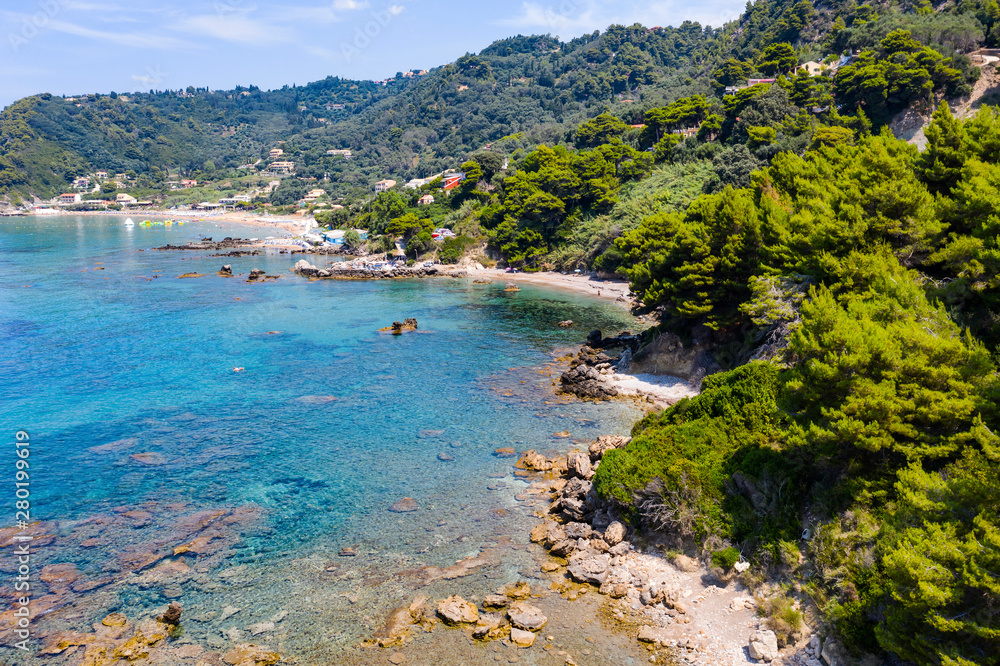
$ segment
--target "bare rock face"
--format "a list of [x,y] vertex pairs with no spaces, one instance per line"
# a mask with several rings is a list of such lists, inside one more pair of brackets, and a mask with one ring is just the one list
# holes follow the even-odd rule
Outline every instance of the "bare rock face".
[[547,621],[547,618],[540,609],[524,601],[518,601],[513,603],[508,611],[508,616],[512,625],[517,628],[529,631],[540,631]]
[[569,452],[567,456],[568,467],[570,476],[589,480],[594,475],[589,454],[574,450]]
[[592,462],[596,462],[600,460],[607,451],[619,448],[623,448],[631,441],[631,437],[615,436],[601,436],[589,445],[589,454]]
[[610,546],[616,546],[624,540],[626,533],[626,528],[624,524],[618,521],[614,521],[606,528],[603,539]]
[[457,596],[453,596],[439,602],[437,609],[438,614],[447,624],[476,623],[479,617],[477,608],[472,604]]
[[715,370],[717,365],[709,353],[710,346],[707,341],[702,341],[686,347],[678,336],[671,333],[662,333],[653,342],[639,350],[633,357],[629,371],[634,374],[647,374],[670,375],[691,381]]
[[748,648],[750,657],[754,659],[770,662],[777,658],[778,652],[777,638],[774,632],[766,629],[757,629],[750,637]]

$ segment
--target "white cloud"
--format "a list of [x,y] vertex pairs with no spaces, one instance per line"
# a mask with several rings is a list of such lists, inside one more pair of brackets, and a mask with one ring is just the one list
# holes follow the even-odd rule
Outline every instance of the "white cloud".
[[370,4],[365,0],[334,0],[332,5],[333,9],[341,11],[353,11],[367,8]]
[[396,4],[392,4],[386,7],[390,14],[396,16],[403,13],[405,10],[405,6]]
[[183,40],[154,33],[128,32],[123,31],[109,32],[90,29],[79,25],[55,20],[51,20],[45,27],[55,31],[93,39],[107,43],[136,48],[150,48],[167,50],[178,49],[188,49],[195,45]]
[[517,29],[530,31],[535,30],[558,34],[564,38],[604,29],[613,24],[631,25],[637,22],[647,26],[677,26],[687,20],[718,26],[739,16],[744,6],[737,0],[709,0],[699,3],[685,3],[673,1],[647,2],[632,0],[625,2],[602,2],[595,0],[555,0],[545,3],[532,1],[522,2],[521,14],[497,22]]
[[262,21],[255,20],[244,14],[234,13],[222,15],[199,15],[186,18],[170,27],[175,30],[203,35],[225,41],[237,43],[280,43],[292,41],[295,35],[290,31]]

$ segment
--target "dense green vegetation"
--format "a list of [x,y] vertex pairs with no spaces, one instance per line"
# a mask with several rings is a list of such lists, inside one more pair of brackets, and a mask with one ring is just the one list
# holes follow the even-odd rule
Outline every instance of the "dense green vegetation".
[[[332,79],[276,91],[155,91],[140,95],[95,95],[69,100],[42,94],[19,102],[0,113],[0,191],[12,196],[57,194],[74,177],[99,169],[126,174],[131,192],[172,205],[266,186],[268,152],[279,145],[297,170],[249,205],[295,206],[314,187],[344,206],[315,211],[321,225],[368,230],[370,251],[393,251],[399,241],[409,259],[497,261],[529,270],[582,268],[625,277],[665,331],[702,342],[722,371],[705,378],[700,395],[640,421],[628,448],[607,453],[595,477],[595,488],[634,522],[668,535],[724,571],[749,558],[748,585],[796,582],[851,650],[899,657],[921,665],[1000,664],[1000,380],[1000,110],[984,104],[970,120],[957,121],[942,100],[968,94],[980,73],[964,53],[980,45],[1000,47],[1000,6],[993,0],[942,2],[760,0],[733,23],[715,29],[692,23],[666,29],[618,26],[564,43],[547,36],[514,36],[429,73],[380,84]],[[893,137],[887,126],[905,108],[933,116],[924,152]],[[781,593],[765,603],[782,637],[802,620],[792,598]],[[439,180],[408,191],[401,182],[459,168],[466,179],[446,192]],[[165,191],[166,180],[196,176],[199,188]],[[401,185],[372,197],[370,185],[389,175]],[[107,183],[88,199],[113,199],[117,189]],[[811,75],[797,66],[820,60],[827,69]],[[435,242],[432,232],[444,226],[457,236]],[[325,153],[332,148],[352,150],[353,159]]]
[[853,650],[887,651],[919,664],[1000,664],[1000,514],[998,375],[994,351],[1000,341],[994,261],[998,243],[996,178],[1000,175],[1000,111],[986,107],[972,120],[959,122],[941,105],[928,132],[929,146],[923,154],[886,133],[861,137],[855,145],[818,146],[801,156],[781,153],[747,187],[701,196],[685,212],[653,215],[615,243],[624,257],[623,268],[648,303],[662,306],[668,327],[678,332],[712,328],[717,349],[729,342],[751,348],[777,331],[784,342],[772,357],[705,378],[701,395],[640,421],[628,448],[606,454],[594,486],[639,521],[717,553],[734,546],[763,572],[808,581],[807,591]]

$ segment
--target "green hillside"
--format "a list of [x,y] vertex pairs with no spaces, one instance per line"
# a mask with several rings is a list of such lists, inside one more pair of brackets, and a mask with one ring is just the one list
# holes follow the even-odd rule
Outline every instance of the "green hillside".
[[[954,119],[946,101],[969,94],[986,64],[971,61],[970,50],[1000,45],[1000,7],[995,0],[859,3],[762,0],[723,28],[618,26],[565,43],[539,36],[510,38],[429,73],[378,84],[333,79],[278,91],[170,91],[128,96],[96,95],[70,100],[44,95],[20,101],[0,114],[0,188],[11,196],[50,195],[92,171],[127,172],[132,191],[170,203],[254,187],[267,178],[250,167],[278,146],[297,167],[269,197],[245,205],[294,208],[309,188],[321,188],[326,202],[342,196],[342,209],[308,207],[325,226],[369,230],[368,250],[390,250],[402,239],[409,259],[437,258],[453,264],[467,255],[530,271],[589,269],[625,277],[658,323],[645,342],[665,332],[704,349],[709,371],[699,396],[641,420],[628,447],[605,455],[593,486],[626,519],[709,563],[721,578],[735,578],[737,561],[750,563],[741,580],[760,598],[762,619],[785,644],[796,640],[807,621],[859,659],[931,666],[1000,665],[1000,133],[1000,110],[984,102],[968,120]],[[891,135],[892,116],[908,109],[932,116],[923,151]],[[401,183],[459,167],[466,178],[449,191],[438,180],[409,191]],[[186,196],[165,188],[169,173],[211,182]],[[401,184],[374,197],[368,188],[385,176]],[[451,228],[455,237],[435,242],[432,231]],[[328,149],[351,149],[353,158],[326,155]]]

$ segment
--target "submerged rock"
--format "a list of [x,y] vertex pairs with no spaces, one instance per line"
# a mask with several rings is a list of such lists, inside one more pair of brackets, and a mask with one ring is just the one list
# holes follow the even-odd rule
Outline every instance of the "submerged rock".
[[524,601],[517,601],[510,605],[508,612],[508,616],[513,626],[528,631],[538,631],[542,629],[547,622],[547,618],[540,609]]
[[447,624],[475,623],[478,621],[479,615],[477,608],[472,604],[460,597],[456,596],[452,596],[439,602],[437,609],[438,614]]
[[171,602],[165,612],[160,616],[159,620],[170,625],[176,625],[180,622],[182,611],[182,607],[180,603],[176,602]]
[[418,510],[419,507],[415,499],[410,497],[404,497],[392,505],[389,509],[389,511],[397,513],[413,512]]
[[531,647],[534,643],[536,638],[536,634],[529,631],[519,629],[515,627],[512,627],[510,636],[511,642],[520,647],[525,648]]

